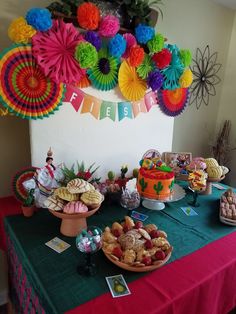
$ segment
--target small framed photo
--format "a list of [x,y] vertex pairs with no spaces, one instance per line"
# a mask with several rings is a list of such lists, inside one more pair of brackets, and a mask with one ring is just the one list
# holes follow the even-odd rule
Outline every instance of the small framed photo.
[[109,288],[113,298],[125,296],[129,295],[131,293],[123,276],[123,275],[120,274],[120,275],[105,277]]
[[176,172],[181,172],[181,170],[186,168],[187,164],[188,166],[192,160],[192,153],[188,152],[165,152],[164,154],[163,152],[164,162]]

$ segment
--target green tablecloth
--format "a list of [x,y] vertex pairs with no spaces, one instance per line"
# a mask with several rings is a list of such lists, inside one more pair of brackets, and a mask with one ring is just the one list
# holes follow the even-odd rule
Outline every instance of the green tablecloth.
[[[84,260],[84,256],[76,249],[75,242],[75,238],[68,238],[60,234],[60,220],[52,215],[47,210],[42,209],[29,219],[19,215],[5,218],[5,229],[11,240],[25,272],[32,287],[39,296],[42,305],[46,312],[51,314],[56,313],[62,313],[104,293],[109,291],[104,277],[122,273],[127,281],[130,282],[145,275],[145,273],[134,273],[125,271],[119,268],[106,259],[101,250],[92,257],[99,267],[97,276],[91,277],[84,277],[78,274],[76,270],[78,264]],[[236,230],[236,228],[224,225],[218,220],[219,206],[219,198],[222,192],[214,189],[212,195],[208,196],[200,196],[199,202],[201,206],[193,209],[198,213],[198,216],[186,216],[179,207],[183,206],[187,206],[188,195],[180,201],[168,204],[164,210],[158,212],[145,209],[141,207],[138,210],[150,216],[145,223],[153,223],[157,224],[159,228],[167,232],[169,241],[174,248],[170,262],[189,254],[209,243]],[[100,226],[101,229],[117,220],[121,220],[127,214],[126,210],[118,206],[109,206],[103,205],[98,213],[91,217],[87,220],[88,224]],[[55,237],[57,236],[71,244],[71,247],[59,255],[44,244]]]

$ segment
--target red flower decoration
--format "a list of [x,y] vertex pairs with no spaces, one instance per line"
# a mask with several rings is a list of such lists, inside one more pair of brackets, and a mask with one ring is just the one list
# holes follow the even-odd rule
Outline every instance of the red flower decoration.
[[90,2],[85,2],[78,7],[77,12],[77,17],[79,25],[83,28],[89,30],[96,30],[98,27],[100,20],[100,12],[97,6],[94,4]]
[[164,48],[159,52],[154,54],[152,58],[156,65],[159,69],[162,69],[166,67],[170,64],[172,57],[172,55],[168,48]]
[[144,50],[143,48],[138,45],[135,45],[130,48],[129,62],[131,66],[137,67],[138,66],[142,63],[145,55]]

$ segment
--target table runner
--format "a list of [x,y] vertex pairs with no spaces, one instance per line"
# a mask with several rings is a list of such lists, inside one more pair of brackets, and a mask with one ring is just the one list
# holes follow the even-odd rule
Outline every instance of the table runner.
[[[6,218],[5,223],[5,228],[14,246],[14,248],[20,260],[32,287],[39,296],[43,307],[47,313],[62,313],[108,291],[108,288],[105,281],[106,276],[122,273],[127,281],[130,282],[145,275],[136,273],[127,272],[117,267],[107,260],[101,251],[94,255],[94,259],[100,266],[98,274],[94,277],[89,278],[78,275],[76,271],[76,267],[83,257],[75,248],[75,240],[70,238],[64,237],[59,234],[60,220],[51,215],[47,210],[42,210],[28,220],[22,216],[15,216]],[[170,211],[179,210],[175,202],[170,204],[163,212],[155,212],[141,208],[140,211],[148,213],[149,217],[147,222],[153,222],[168,233],[168,238],[174,249],[172,256],[171,261],[178,259],[200,248],[216,239],[236,230],[235,228],[222,225],[217,219],[215,223],[216,228],[222,230],[219,234],[215,232],[209,236],[204,227],[202,233],[201,226],[197,229],[173,218],[169,215]],[[111,225],[113,221],[121,219],[127,212],[121,207],[111,207],[103,206],[98,214],[88,219],[88,224],[95,224],[103,228],[107,225]],[[44,243],[56,236],[70,243],[73,246],[62,254],[58,254],[46,247]],[[205,210],[214,213],[216,209],[207,207]],[[208,196],[210,202],[215,196]],[[208,226],[209,231],[212,226]],[[183,204],[187,205],[184,200]]]

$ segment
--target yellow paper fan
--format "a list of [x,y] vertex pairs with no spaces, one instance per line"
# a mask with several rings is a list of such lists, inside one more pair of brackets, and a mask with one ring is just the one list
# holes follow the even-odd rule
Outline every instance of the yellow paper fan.
[[121,93],[122,93],[125,98],[131,101],[135,101],[139,100],[143,97],[144,97],[147,87],[146,82],[139,77],[136,71],[136,68],[129,65],[129,64],[126,60],[124,61],[123,61],[120,67],[118,77],[118,81]]

